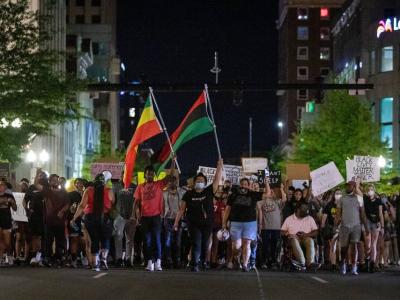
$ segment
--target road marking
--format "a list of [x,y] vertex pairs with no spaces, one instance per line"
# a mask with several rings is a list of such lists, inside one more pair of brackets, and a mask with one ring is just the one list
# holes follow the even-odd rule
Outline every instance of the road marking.
[[108,274],[106,273],[101,273],[99,274],[98,274],[92,277],[95,279],[98,279]]
[[321,283],[324,283],[325,284],[329,282],[321,278],[312,276],[311,278]]
[[259,292],[260,296],[260,300],[265,300],[265,296],[262,284],[259,273],[256,267],[254,267],[257,277]]

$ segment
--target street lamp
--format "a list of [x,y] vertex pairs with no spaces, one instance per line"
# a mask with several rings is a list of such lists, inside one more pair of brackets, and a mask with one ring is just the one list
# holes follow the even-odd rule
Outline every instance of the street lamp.
[[378,161],[378,165],[380,168],[384,168],[386,165],[386,159],[381,155],[380,157],[379,155]]
[[49,153],[47,151],[43,149],[39,155],[39,158],[42,163],[47,163],[45,162],[49,161]]
[[279,121],[277,124],[277,125],[279,128],[283,128],[283,124],[284,126],[283,122]]
[[[33,183],[33,181],[35,177],[36,171],[35,173],[35,168],[38,168],[42,165],[49,161],[50,157],[48,152],[44,149],[39,153],[39,158],[38,156],[32,149],[28,151],[25,158],[26,162],[30,164],[31,169],[30,174],[31,172],[31,179]],[[40,160],[41,165],[39,163]]]
[[33,164],[35,161],[36,163],[37,157],[36,153],[32,150],[29,150],[29,151],[26,156],[26,161],[29,163]]

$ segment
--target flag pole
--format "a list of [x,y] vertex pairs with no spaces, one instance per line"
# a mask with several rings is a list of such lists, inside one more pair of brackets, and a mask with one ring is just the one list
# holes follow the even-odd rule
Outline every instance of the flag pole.
[[150,94],[155,106],[159,116],[163,132],[165,133],[167,140],[171,150],[171,154],[174,156],[175,156],[174,158],[179,174],[181,174],[180,165],[179,167],[178,161],[175,155],[175,152],[172,146],[172,145],[167,129],[162,116],[161,112],[159,108],[153,92],[153,90],[150,86],[149,88]]
[[206,83],[205,86],[206,99],[209,105],[211,117],[213,125],[214,130],[214,134],[216,142],[218,154],[218,158],[220,159],[222,158],[221,153],[219,141],[217,133],[216,124],[215,124],[213,112],[211,103],[208,90],[208,86]]

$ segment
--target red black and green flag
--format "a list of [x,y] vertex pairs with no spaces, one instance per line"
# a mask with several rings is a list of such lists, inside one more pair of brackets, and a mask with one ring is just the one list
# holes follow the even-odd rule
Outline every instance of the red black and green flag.
[[[204,90],[197,100],[190,109],[183,120],[179,126],[175,131],[170,137],[172,147],[175,153],[177,152],[179,148],[187,142],[194,138],[212,131],[214,127],[212,122],[208,116],[207,111],[207,105],[206,94]],[[171,151],[170,147],[168,143],[166,143],[159,154],[157,158],[156,167],[158,173],[164,170],[166,165],[168,164],[171,158]]]

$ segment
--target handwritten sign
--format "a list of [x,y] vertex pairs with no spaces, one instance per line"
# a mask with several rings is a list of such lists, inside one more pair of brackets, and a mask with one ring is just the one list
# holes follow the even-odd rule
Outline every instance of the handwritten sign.
[[257,173],[259,169],[260,170],[263,170],[267,168],[268,166],[268,159],[266,158],[242,158],[242,162],[243,170],[244,173]]
[[27,218],[25,209],[23,206],[23,201],[25,194],[26,193],[13,193],[13,195],[15,199],[17,207],[17,211],[11,210],[12,219],[15,221],[22,222],[28,222],[28,218]]
[[[221,182],[218,184],[223,185],[225,179],[230,181],[232,185],[239,185],[240,181],[240,180],[243,176],[243,169],[241,166],[231,165],[224,165],[223,173]],[[203,166],[199,166],[197,173],[203,173],[207,178],[207,183],[208,185],[212,184],[216,172],[216,168],[209,167]]]
[[343,176],[342,176],[334,163],[335,162],[331,162],[326,165],[315,170],[310,173],[311,178],[312,182],[312,190],[314,197],[322,194],[342,183],[344,180]]
[[362,182],[376,182],[380,181],[380,169],[378,163],[378,157],[362,156],[354,156],[354,160],[347,160],[346,165],[347,181],[352,181],[359,177],[361,178]]
[[[276,171],[270,170],[268,176],[270,187],[273,188],[280,187],[281,183],[281,171],[277,170]],[[265,171],[266,170],[258,170],[257,176],[258,178],[258,182],[260,186],[260,187],[264,187]]]
[[120,179],[124,167],[124,163],[94,163],[92,164],[91,165],[91,174],[92,178],[93,178],[98,174],[104,171],[110,171],[112,175],[112,179]]

